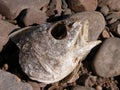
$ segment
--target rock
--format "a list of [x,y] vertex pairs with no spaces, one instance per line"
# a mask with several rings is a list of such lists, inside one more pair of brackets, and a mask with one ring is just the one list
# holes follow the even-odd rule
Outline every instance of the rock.
[[117,21],[119,21],[120,17],[120,12],[113,12],[109,13],[106,17],[106,21],[107,19],[108,24],[112,24],[116,22]]
[[95,90],[95,89],[82,86],[74,86],[72,90]]
[[119,50],[120,43],[120,39],[118,38],[108,38],[110,39],[106,39],[103,43],[98,52],[95,58],[93,63],[94,71],[95,71],[97,75],[104,77],[113,77],[119,75],[120,75],[120,66],[119,68],[120,64],[120,48]]
[[108,28],[107,27],[103,30],[102,35],[102,37],[105,38],[110,38],[111,36]]
[[76,82],[78,85],[83,85],[87,87],[93,87],[91,86],[95,85],[97,78],[98,77],[86,74],[83,74],[83,76],[82,74]]
[[76,12],[85,11],[94,11],[97,7],[97,0],[68,0],[68,4],[70,8],[71,9]]
[[41,9],[42,7],[49,3],[50,0],[15,0],[11,2],[11,0],[0,0],[0,13],[10,19],[15,19],[19,14],[22,10],[29,8]]
[[63,15],[68,15],[72,14],[71,9],[68,8],[68,5],[65,0],[62,0],[62,6],[61,6],[63,10]]
[[98,85],[96,86],[96,90],[102,90],[102,86]]
[[27,84],[29,83],[24,83],[20,81],[18,77],[10,73],[0,70],[0,90],[33,90],[31,85]]
[[33,90],[44,90],[47,84],[41,83],[30,81],[27,82],[33,87]]
[[35,24],[41,24],[45,23],[48,17],[47,16],[44,12],[40,11],[41,10],[34,9],[30,8],[32,9],[27,9],[27,11],[25,12],[27,12],[25,16],[22,18],[21,18],[25,26],[27,26]]
[[6,21],[0,20],[0,51],[1,51],[3,47],[7,42],[9,38],[8,36],[10,33],[12,31],[17,28],[18,28],[18,27]]
[[2,19],[2,15],[0,13],[0,21]]
[[72,16],[70,17],[74,20],[79,19],[81,19],[81,21],[84,20],[82,21],[87,20],[89,20],[89,40],[92,41],[90,40],[94,40],[98,39],[99,36],[105,27],[105,20],[102,14],[98,12],[94,11],[88,12],[90,11],[85,11],[87,12],[83,12],[75,14]]
[[62,9],[62,0],[51,0],[51,2],[49,4],[48,9],[46,13],[47,13],[47,16],[55,16],[53,15],[57,16],[60,16],[61,15],[63,10]]
[[101,6],[105,6],[105,5],[109,7],[110,11],[120,11],[120,0],[99,0],[99,5]]
[[106,16],[109,12],[109,8],[107,6],[103,6],[102,8],[101,6],[100,12],[104,15]]
[[118,34],[120,35],[120,24],[118,24],[117,29]]

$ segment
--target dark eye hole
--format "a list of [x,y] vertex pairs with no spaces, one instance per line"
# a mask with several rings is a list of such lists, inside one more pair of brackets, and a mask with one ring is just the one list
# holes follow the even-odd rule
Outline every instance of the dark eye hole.
[[51,31],[51,35],[56,39],[60,40],[66,37],[67,35],[67,30],[65,25],[63,24],[58,24],[54,26]]

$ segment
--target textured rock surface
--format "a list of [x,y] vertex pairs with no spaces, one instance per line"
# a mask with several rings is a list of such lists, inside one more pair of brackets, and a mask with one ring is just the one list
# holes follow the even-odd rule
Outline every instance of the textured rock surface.
[[21,11],[28,8],[32,8],[39,9],[40,11],[41,7],[42,7],[49,3],[50,0],[13,0],[15,1],[7,0],[0,0],[0,13],[10,19],[14,19],[18,16]]
[[85,11],[94,11],[97,7],[97,0],[68,0],[68,4],[71,9],[76,12]]
[[8,36],[10,33],[12,31],[17,28],[18,28],[18,27],[6,21],[0,20],[0,52],[3,47],[7,42],[9,38]]
[[120,48],[119,50],[120,43],[120,39],[118,38],[108,38],[110,39],[106,39],[103,43],[98,52],[95,59],[94,60],[94,64],[93,64],[96,74],[103,77],[111,77],[115,76],[120,75]]
[[78,18],[84,21],[85,20],[89,20],[89,40],[94,40],[98,39],[99,36],[105,27],[105,20],[102,14],[98,12],[92,11],[94,12],[86,12],[88,11],[84,12],[78,13],[70,17],[73,18],[75,20],[79,19]]
[[0,90],[33,90],[31,85],[30,85],[26,83],[21,82],[18,77],[10,73],[0,70]]

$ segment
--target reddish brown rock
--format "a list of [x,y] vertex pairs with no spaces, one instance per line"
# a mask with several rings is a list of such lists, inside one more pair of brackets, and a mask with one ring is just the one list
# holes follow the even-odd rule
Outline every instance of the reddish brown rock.
[[110,38],[111,36],[108,28],[105,28],[102,33],[102,37],[105,38]]
[[18,28],[18,27],[6,21],[0,20],[0,52],[3,47],[7,42],[9,38],[8,36],[10,32],[17,28]]
[[45,13],[39,10],[35,9],[29,9],[28,8],[27,13],[23,19],[23,22],[25,26],[27,26],[35,24],[41,24],[45,23],[48,17],[47,16]]
[[106,25],[105,20],[102,14],[98,12],[94,11],[86,11],[84,12],[79,13],[72,15],[74,16],[69,17],[72,18],[74,20],[78,20],[78,19],[82,21],[82,20],[85,21],[83,20],[88,20],[89,22],[89,40],[94,40],[98,39],[99,35],[101,34],[105,27],[105,23]]
[[97,0],[68,0],[68,4],[71,9],[76,12],[85,11],[94,11],[97,7]]
[[13,0],[15,1],[7,0],[0,0],[0,13],[10,19],[14,19],[18,16],[21,11],[28,8],[41,9],[41,7],[42,7],[49,3],[50,0]]
[[95,71],[97,75],[104,77],[113,77],[119,75],[120,75],[120,47],[119,49],[120,43],[120,39],[118,38],[108,38],[110,39],[106,39],[103,43],[98,52],[94,60],[93,67],[94,67],[94,71]]

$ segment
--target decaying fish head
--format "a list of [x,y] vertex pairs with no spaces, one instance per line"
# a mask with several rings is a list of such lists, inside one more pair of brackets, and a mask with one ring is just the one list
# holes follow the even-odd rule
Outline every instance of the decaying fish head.
[[20,49],[19,62],[23,70],[31,79],[41,82],[47,83],[51,83],[56,82],[61,80],[71,73],[75,68],[78,64],[78,63],[84,59],[93,47],[94,47],[100,43],[100,41],[93,41],[89,42],[88,39],[88,21],[86,21],[83,23],[80,22],[82,21],[77,21],[73,23],[66,23],[63,21],[59,21],[61,22],[56,23],[51,26],[52,25],[46,25],[49,27],[45,28],[42,28],[46,26],[44,25],[39,26],[34,30],[30,30],[22,35],[17,43],[17,44]]

